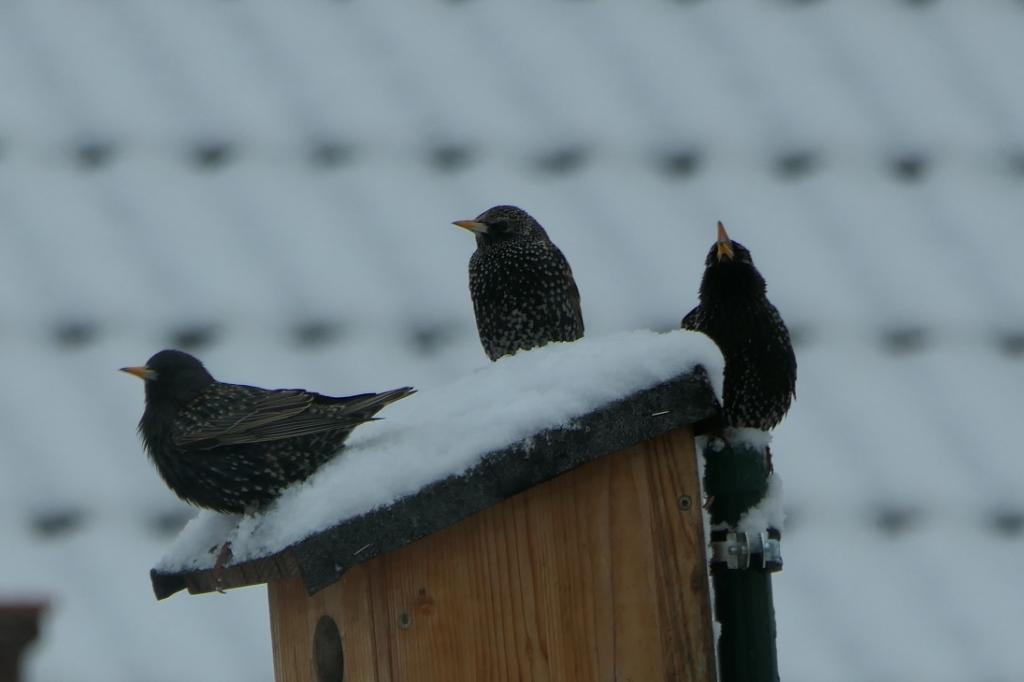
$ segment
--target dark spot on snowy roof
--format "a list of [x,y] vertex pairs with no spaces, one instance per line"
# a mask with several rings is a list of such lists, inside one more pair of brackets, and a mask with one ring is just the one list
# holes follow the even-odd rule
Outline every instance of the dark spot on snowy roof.
[[414,348],[423,355],[430,355],[435,353],[454,339],[457,327],[452,323],[439,323],[420,324],[409,331],[409,339]]
[[95,340],[97,336],[98,328],[95,323],[83,320],[67,320],[57,323],[53,331],[54,339],[59,346],[70,349],[84,346]]
[[537,167],[543,171],[556,174],[568,173],[579,169],[585,163],[587,155],[585,149],[580,146],[566,146],[541,154],[536,161]]
[[815,152],[805,149],[796,149],[781,153],[775,158],[773,166],[775,174],[786,179],[796,179],[812,173],[819,164],[820,158]]
[[919,510],[909,507],[882,504],[878,506],[874,520],[876,527],[885,534],[893,536],[901,534],[909,530],[919,520],[921,515]]
[[922,350],[928,341],[928,333],[924,327],[910,325],[906,326],[898,326],[882,331],[881,341],[884,349],[892,353],[900,354],[918,351]]
[[1001,509],[993,512],[989,520],[992,530],[999,535],[1010,536],[1020,536],[1024,530],[1024,510],[1016,509]]
[[230,162],[235,155],[235,149],[231,143],[224,141],[198,142],[191,151],[191,159],[194,165],[204,170],[216,170]]
[[[1015,174],[1024,176],[1024,150],[1019,149],[1009,153],[1007,157],[1007,165],[1010,171]],[[1022,0],[1022,5],[1024,5],[1024,0]]]
[[430,163],[435,167],[443,171],[450,172],[459,170],[465,167],[472,161],[473,155],[472,149],[467,145],[456,143],[446,143],[437,146],[429,152]]
[[909,182],[921,180],[928,171],[930,162],[925,154],[913,152],[907,152],[893,157],[890,161],[890,169],[896,178]]
[[161,511],[151,516],[147,519],[146,525],[153,534],[162,537],[175,537],[189,520],[194,516],[194,512],[186,508],[182,507],[177,509]]
[[106,165],[112,160],[114,153],[114,144],[108,141],[96,140],[81,142],[74,150],[74,156],[80,167],[91,170],[100,168]]
[[198,350],[214,341],[219,331],[217,325],[210,323],[195,323],[178,328],[171,333],[171,346],[188,351]]
[[301,346],[318,346],[327,344],[339,338],[344,333],[344,328],[341,322],[324,319],[312,319],[295,324],[292,329],[292,335],[296,343]]
[[70,534],[80,527],[85,518],[85,513],[83,509],[76,507],[66,507],[40,511],[36,513],[30,520],[30,525],[33,533],[44,538],[56,538]]
[[1024,354],[1024,330],[1017,330],[1015,331],[1007,331],[998,335],[997,342],[1003,353],[1012,357],[1017,357]]
[[680,177],[691,176],[697,172],[702,160],[700,151],[695,148],[682,148],[677,150],[665,152],[658,161],[661,171],[668,175]]
[[309,154],[309,160],[312,165],[322,168],[336,167],[348,162],[353,158],[355,150],[353,146],[336,141],[322,140],[313,143],[310,147]]

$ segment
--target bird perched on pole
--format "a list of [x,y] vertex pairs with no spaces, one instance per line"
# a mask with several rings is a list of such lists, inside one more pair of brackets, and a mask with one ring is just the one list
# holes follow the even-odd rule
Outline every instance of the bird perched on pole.
[[795,395],[797,365],[788,330],[777,309],[767,298],[765,280],[753,263],[749,250],[729,237],[723,224],[719,221],[717,239],[706,256],[705,269],[699,291],[699,304],[682,319],[682,328],[702,332],[716,343],[725,359],[723,407],[726,426],[769,430],[776,426],[786,414]]
[[262,509],[292,483],[303,480],[336,455],[353,428],[372,419],[381,408],[414,392],[410,387],[346,397],[333,397],[298,389],[273,390],[216,381],[197,358],[178,350],[164,350],[152,356],[145,365],[120,369],[145,381],[145,409],[138,427],[144,446],[165,482],[179,497],[198,506],[229,513],[245,513]]
[[552,243],[543,227],[528,213],[515,206],[495,206],[472,220],[458,220],[454,224],[475,233],[477,247],[469,262],[469,285],[480,339],[486,353],[492,361],[503,356],[556,341],[573,341],[583,336],[584,329],[579,292],[570,267],[563,253]]

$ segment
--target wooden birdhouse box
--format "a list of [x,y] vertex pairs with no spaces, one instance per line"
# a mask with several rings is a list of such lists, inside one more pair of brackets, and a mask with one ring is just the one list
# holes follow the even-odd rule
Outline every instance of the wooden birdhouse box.
[[[512,680],[713,681],[715,665],[700,484],[691,426],[716,412],[717,399],[704,367],[695,366],[692,359],[639,369],[627,394],[579,401],[582,411],[533,431],[525,419],[521,436],[480,453],[458,471],[358,513],[342,515],[316,529],[293,529],[296,541],[271,517],[310,507],[342,477],[340,460],[261,518],[242,521],[231,535],[215,538],[215,514],[198,518],[173,551],[151,574],[156,596],[161,599],[183,589],[196,593],[267,583],[276,679],[280,681],[467,682]],[[486,422],[504,414],[514,420],[519,414],[516,400],[529,390],[529,380],[508,378],[536,372],[538,401],[557,388],[572,396],[574,378],[588,395],[599,380],[586,376],[589,359],[574,363],[572,355],[603,354],[599,343],[596,348],[540,350],[555,359],[508,358],[469,377],[469,406],[488,394],[494,405],[461,418]],[[417,430],[450,431],[451,448],[477,445],[457,427],[428,421],[402,426],[402,420],[451,397],[427,388],[406,401],[406,411],[390,410],[383,415],[395,434],[369,435],[338,458],[386,457],[399,439],[428,448],[433,437]],[[636,353],[692,348],[691,333],[645,336]],[[223,567],[212,568],[215,545],[232,540],[235,559]],[[631,371],[616,354],[605,358],[616,379]]]

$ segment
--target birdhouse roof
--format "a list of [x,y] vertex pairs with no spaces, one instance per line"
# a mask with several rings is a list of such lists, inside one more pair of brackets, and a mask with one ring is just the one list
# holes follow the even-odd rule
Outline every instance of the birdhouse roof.
[[[351,567],[443,529],[471,515],[589,461],[711,416],[715,412],[721,379],[721,355],[704,335],[682,331],[661,334],[643,331],[552,345],[507,358],[448,384],[428,388],[385,411],[385,421],[362,427],[339,456],[307,481],[291,488],[265,513],[242,517],[203,512],[185,528],[166,556],[150,573],[157,598],[164,598],[186,588],[195,593],[262,583],[282,577],[301,576],[310,594],[331,584]],[[214,569],[224,543],[231,542],[231,560]]]

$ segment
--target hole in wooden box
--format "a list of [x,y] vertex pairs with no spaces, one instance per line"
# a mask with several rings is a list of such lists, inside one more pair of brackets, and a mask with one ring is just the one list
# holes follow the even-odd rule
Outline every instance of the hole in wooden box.
[[317,682],[344,682],[344,658],[340,633],[334,619],[327,615],[323,615],[318,621],[315,631],[313,645],[313,653],[317,678]]

